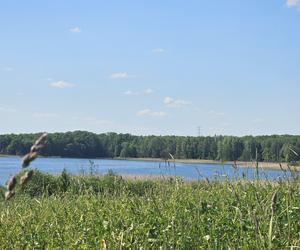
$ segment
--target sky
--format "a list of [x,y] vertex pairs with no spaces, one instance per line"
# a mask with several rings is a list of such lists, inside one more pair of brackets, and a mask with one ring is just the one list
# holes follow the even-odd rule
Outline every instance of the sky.
[[116,1],[84,0],[63,1],[59,0],[11,0],[0,0],[0,133],[60,132],[79,130],[85,130],[97,133],[115,132],[142,135],[221,135],[239,135],[300,134],[300,0],[229,0],[225,1],[179,0],[151,1],[129,0]]

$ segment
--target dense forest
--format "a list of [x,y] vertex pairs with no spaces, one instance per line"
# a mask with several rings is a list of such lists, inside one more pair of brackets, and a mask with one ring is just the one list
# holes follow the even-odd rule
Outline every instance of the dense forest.
[[[242,137],[228,136],[208,136],[194,137],[172,136],[136,136],[128,134],[107,133],[103,134],[95,134],[90,132],[78,131],[73,132],[59,133],[50,133],[44,147],[41,152],[42,155],[47,156],[73,157],[88,158],[111,158],[116,157],[163,158],[171,153],[176,159],[205,159],[225,161],[233,161],[237,160],[246,161],[252,161],[257,159],[259,161],[282,162],[282,161],[295,162],[300,160],[298,154],[300,151],[300,136],[284,135],[260,136],[246,136]],[[28,152],[32,144],[39,134],[9,134],[5,135],[0,135],[0,154],[15,155],[23,155]]]

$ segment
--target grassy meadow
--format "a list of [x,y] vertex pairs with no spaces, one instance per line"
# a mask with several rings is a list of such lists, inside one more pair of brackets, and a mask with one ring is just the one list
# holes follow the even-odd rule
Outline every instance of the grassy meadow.
[[276,182],[239,180],[233,181],[205,180],[185,182],[178,178],[151,179],[145,180],[124,179],[112,173],[102,176],[73,176],[63,171],[59,176],[48,175],[35,170],[32,179],[24,186],[16,185],[15,196],[7,201],[3,200],[5,188],[1,188],[0,214],[0,249],[187,249],[285,249],[300,246],[300,191],[297,177]]

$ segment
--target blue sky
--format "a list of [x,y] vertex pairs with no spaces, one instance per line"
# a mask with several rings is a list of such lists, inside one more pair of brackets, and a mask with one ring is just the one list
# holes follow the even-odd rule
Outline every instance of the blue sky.
[[68,1],[54,0],[48,1],[28,0],[0,1],[0,123],[0,133],[19,133],[23,132],[85,130],[100,133],[108,131],[138,134],[154,134],[197,135],[199,125],[203,135],[226,134],[234,135],[259,134],[300,134],[299,96],[300,88],[300,0],[202,1],[157,0],[147,1],[120,1],[78,0]]

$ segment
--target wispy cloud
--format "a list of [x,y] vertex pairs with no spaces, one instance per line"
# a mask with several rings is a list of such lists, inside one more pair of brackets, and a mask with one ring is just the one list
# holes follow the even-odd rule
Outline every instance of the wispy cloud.
[[291,8],[295,8],[299,10],[300,10],[300,0],[286,0],[286,3],[287,7]]
[[110,76],[111,79],[126,79],[133,78],[136,76],[132,75],[131,75],[126,72],[115,72],[117,73],[112,73]]
[[138,112],[137,113],[138,116],[146,116],[161,117],[165,117],[167,114],[165,112],[161,111],[153,111],[150,109],[145,109],[143,110],[142,110]]
[[125,95],[132,96],[136,96],[140,95],[140,92],[128,90],[129,91],[125,91],[124,94]]
[[124,95],[133,96],[150,95],[152,95],[154,92],[155,91],[149,88],[148,89],[141,91],[133,91],[129,90],[125,92],[124,91]]
[[45,112],[41,113],[37,112],[38,113],[33,113],[32,117],[33,116],[35,118],[58,118],[59,116],[58,114],[54,113],[43,113]]
[[159,53],[157,54],[161,53],[164,53],[165,51],[165,49],[161,48],[156,48],[152,49],[153,54],[154,53]]
[[174,99],[170,97],[165,97],[164,102],[165,105],[170,108],[180,108],[185,106],[191,104],[190,102],[180,99]]
[[69,31],[72,33],[81,33],[82,32],[81,28],[77,27],[72,27],[74,28],[70,28]]
[[65,88],[71,88],[76,86],[74,85],[76,84],[72,83],[66,81],[60,80],[62,81],[57,81],[50,84],[51,87],[56,88],[64,89]]
[[144,91],[143,90],[143,94],[148,95],[152,95],[154,92],[154,90],[149,88],[147,89]]
[[13,68],[11,67],[5,66],[7,67],[3,67],[2,70],[8,72],[14,71],[13,70]]

